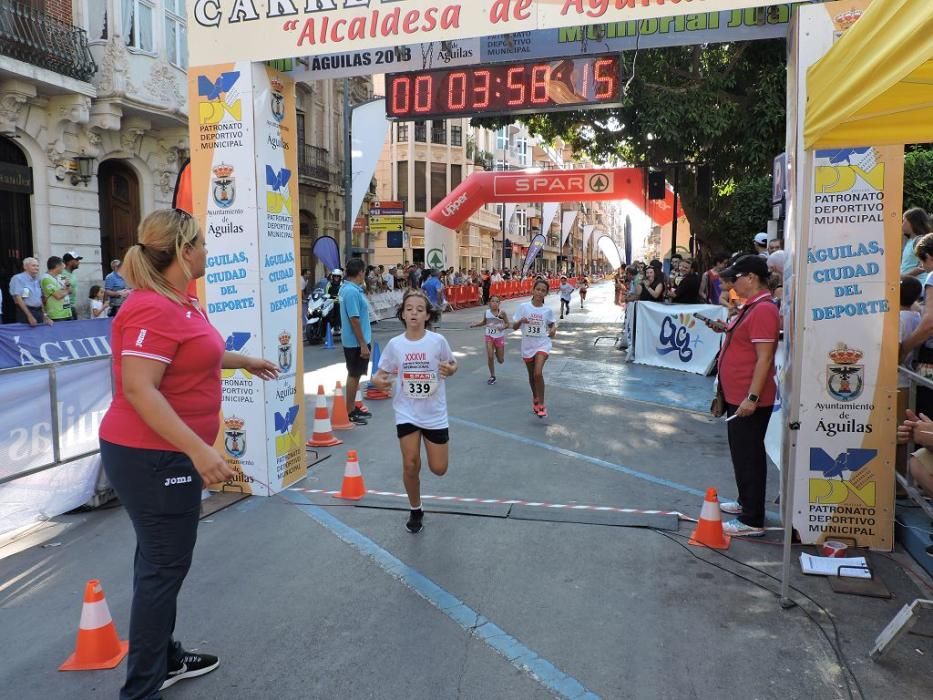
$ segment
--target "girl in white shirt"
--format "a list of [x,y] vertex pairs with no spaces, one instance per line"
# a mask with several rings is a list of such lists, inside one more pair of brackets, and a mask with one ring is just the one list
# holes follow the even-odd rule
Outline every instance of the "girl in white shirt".
[[510,324],[508,314],[500,308],[500,298],[494,295],[489,298],[489,307],[484,313],[483,319],[471,325],[472,328],[485,326],[485,345],[488,366],[490,374],[487,384],[492,385],[496,383],[495,366],[495,360],[500,364],[504,363],[505,340],[505,332]]
[[574,287],[568,283],[567,277],[562,275],[560,279],[560,285],[559,289],[560,299],[560,318],[563,319],[565,314],[569,315],[570,311],[570,304]]
[[532,300],[521,304],[516,312],[516,320],[513,324],[513,330],[522,329],[522,356],[526,366],[533,399],[533,412],[540,418],[545,418],[548,414],[544,401],[545,393],[545,384],[543,374],[544,365],[552,348],[552,341],[557,329],[554,311],[543,304],[549,289],[548,281],[539,278],[534,282]]
[[445,380],[457,371],[458,366],[447,341],[443,336],[428,330],[434,310],[425,293],[418,288],[405,291],[397,316],[405,325],[405,333],[391,339],[382,353],[378,369],[372,380],[377,389],[388,391],[394,383],[393,406],[403,465],[403,480],[411,508],[406,527],[412,533],[421,532],[423,519],[420,490],[421,444],[423,439],[429,468],[434,475],[443,476],[448,469],[448,421],[446,401]]
[[106,319],[108,316],[109,302],[105,300],[104,289],[98,285],[94,285],[89,289],[90,309],[90,319]]

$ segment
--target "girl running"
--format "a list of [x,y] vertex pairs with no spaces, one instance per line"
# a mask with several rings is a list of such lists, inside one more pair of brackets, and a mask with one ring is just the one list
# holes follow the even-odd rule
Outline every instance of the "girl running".
[[378,370],[371,380],[378,389],[388,391],[395,383],[393,401],[397,432],[402,456],[403,480],[411,508],[406,527],[410,533],[419,533],[422,528],[423,514],[420,492],[421,444],[423,439],[429,467],[433,474],[443,477],[448,467],[448,421],[444,380],[459,369],[447,340],[441,335],[428,330],[434,310],[425,293],[418,288],[405,291],[397,316],[405,326],[405,333],[389,340],[381,357]]
[[560,299],[560,318],[563,319],[565,314],[569,315],[570,311],[570,304],[574,287],[568,283],[567,275],[562,275],[560,278],[560,285],[559,289]]
[[581,309],[582,309],[587,295],[587,291],[589,286],[589,282],[586,276],[583,276],[579,284],[579,291],[581,302]]
[[539,278],[534,282],[532,300],[521,304],[516,312],[516,320],[512,327],[516,330],[521,329],[522,333],[521,353],[525,363],[532,392],[533,404],[533,412],[540,418],[545,418],[548,414],[544,403],[545,385],[543,374],[544,365],[552,348],[552,341],[557,329],[554,311],[543,304],[549,289],[548,281]]
[[505,339],[505,331],[511,323],[506,312],[500,309],[500,298],[494,295],[489,298],[489,308],[485,310],[483,319],[475,324],[471,324],[471,328],[485,326],[485,346],[490,376],[486,383],[492,385],[496,383],[495,366],[495,360],[501,365],[504,361]]

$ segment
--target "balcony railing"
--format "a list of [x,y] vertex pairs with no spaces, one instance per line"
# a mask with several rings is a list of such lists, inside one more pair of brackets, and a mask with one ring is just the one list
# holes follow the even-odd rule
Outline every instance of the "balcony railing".
[[405,123],[401,123],[397,125],[397,142],[407,142],[409,139],[409,125]]
[[426,142],[426,138],[427,130],[425,123],[417,123],[416,121],[414,132],[416,142]]
[[432,127],[431,134],[431,144],[447,144],[447,132],[445,128],[437,129]]
[[462,146],[462,127],[454,125],[451,125],[450,140],[452,146]]
[[4,0],[0,5],[0,54],[47,69],[53,72],[87,82],[98,69],[89,50],[85,31],[70,24],[63,22],[32,6],[13,0]]
[[328,150],[323,148],[307,144],[303,144],[303,148],[299,149],[299,175],[304,176],[324,182],[330,183],[333,178],[339,178],[338,174],[334,172],[330,162]]

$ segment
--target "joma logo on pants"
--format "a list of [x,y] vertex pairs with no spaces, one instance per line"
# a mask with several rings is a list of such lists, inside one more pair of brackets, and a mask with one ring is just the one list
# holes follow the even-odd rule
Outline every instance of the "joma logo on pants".
[[192,483],[192,476],[182,476],[180,477],[171,477],[165,478],[164,486],[169,486],[181,484]]

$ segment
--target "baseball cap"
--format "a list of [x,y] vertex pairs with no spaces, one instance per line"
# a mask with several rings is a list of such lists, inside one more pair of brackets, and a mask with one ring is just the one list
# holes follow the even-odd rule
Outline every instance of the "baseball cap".
[[755,235],[754,240],[755,244],[765,246],[768,244],[768,234],[764,232],[760,232]]
[[73,251],[68,251],[63,255],[62,260],[65,263],[75,260],[79,261],[83,260],[83,256],[78,255]]
[[720,277],[729,278],[735,278],[740,274],[754,274],[765,280],[769,275],[768,265],[766,259],[756,254],[749,254],[741,257],[734,261],[730,266],[719,273]]

